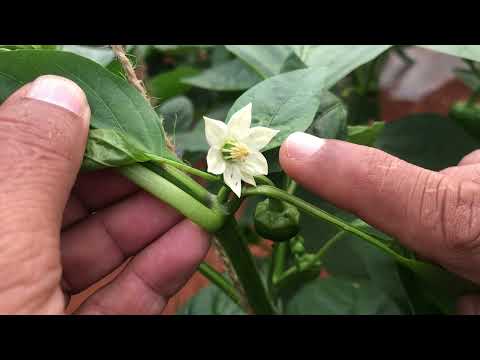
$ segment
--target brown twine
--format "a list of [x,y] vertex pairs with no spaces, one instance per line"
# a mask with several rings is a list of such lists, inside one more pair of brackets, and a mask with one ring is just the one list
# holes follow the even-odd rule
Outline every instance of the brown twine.
[[228,275],[231,279],[233,285],[237,291],[239,298],[240,305],[247,314],[254,314],[249,304],[243,287],[240,282],[237,274],[223,247],[220,243],[216,237],[213,237],[214,248],[218,257],[222,260],[225,269]]

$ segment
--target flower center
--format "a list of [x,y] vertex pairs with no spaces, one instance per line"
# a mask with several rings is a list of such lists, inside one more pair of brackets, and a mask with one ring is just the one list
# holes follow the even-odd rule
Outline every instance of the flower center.
[[249,154],[250,153],[248,147],[243,144],[240,143],[232,140],[228,140],[223,146],[221,150],[224,159],[227,160],[240,161],[244,161]]

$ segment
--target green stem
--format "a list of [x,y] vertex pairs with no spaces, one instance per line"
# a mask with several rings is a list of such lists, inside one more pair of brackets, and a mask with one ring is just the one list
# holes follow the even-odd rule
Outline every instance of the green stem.
[[278,289],[280,289],[290,282],[290,279],[298,273],[303,271],[307,271],[319,261],[324,255],[332,245],[345,236],[348,233],[344,231],[340,231],[329,239],[315,255],[309,261],[302,264],[300,270],[296,265],[290,268],[275,279],[275,284]]
[[368,242],[397,259],[397,260],[404,261],[405,259],[373,236],[362,231],[342,220],[286,192],[282,190],[269,186],[257,186],[259,187],[249,189],[245,191],[244,196],[261,195],[285,201],[294,205],[305,212],[313,216],[335,225],[345,231],[353,234]]
[[255,179],[259,184],[274,186],[276,185],[267,177],[265,176],[256,176]]
[[208,263],[203,262],[198,266],[198,271],[210,281],[215,285],[221,289],[229,298],[240,306],[240,298],[234,286],[228,280],[212,267]]
[[272,264],[270,269],[269,280],[269,289],[274,298],[276,297],[275,285],[277,284],[278,280],[282,275],[284,271],[286,259],[289,248],[288,242],[283,242],[279,243],[276,243],[273,248],[272,260]]
[[245,240],[242,236],[238,228],[236,221],[233,216],[229,216],[224,224],[215,234],[217,238],[220,242],[232,264],[245,291],[250,306],[255,314],[275,314],[276,312],[261,279],[252,256]]
[[144,166],[149,169],[176,185],[189,194],[207,206],[211,206],[211,205],[215,198],[215,195],[206,190],[204,187],[189,176],[176,168],[172,167],[168,165],[158,165],[152,162],[153,163],[145,163]]
[[155,154],[148,154],[154,163],[161,165],[165,165],[166,164],[191,174],[202,178],[208,181],[217,182],[221,181],[222,179],[220,176],[211,174],[185,164],[172,160],[154,155]]
[[224,215],[207,207],[192,196],[178,187],[154,172],[139,164],[135,164],[117,169],[120,173],[145,190],[174,208],[192,221],[208,231],[213,233],[222,227],[225,217]]

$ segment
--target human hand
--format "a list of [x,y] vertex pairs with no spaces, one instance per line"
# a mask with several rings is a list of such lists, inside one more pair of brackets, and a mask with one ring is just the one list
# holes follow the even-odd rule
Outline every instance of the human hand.
[[209,246],[209,237],[205,232],[171,208],[150,196],[119,175],[109,170],[77,176],[82,160],[89,129],[90,110],[83,91],[70,80],[54,76],[43,76],[19,89],[0,106],[0,314],[63,314],[70,295],[81,291],[110,273],[128,258],[134,256],[115,280],[91,296],[78,310],[77,314],[156,314],[161,312],[169,298],[183,286],[206,254]]
[[[377,149],[335,140],[326,140],[302,133],[294,133],[287,138],[280,150],[280,163],[285,172],[302,186],[341,208],[353,213],[379,229],[395,237],[403,244],[425,258],[436,262],[455,273],[480,284],[480,151],[476,151],[464,157],[458,165],[439,172],[430,171],[408,163]],[[458,303],[458,312],[465,314],[480,314],[480,296],[464,296]]]

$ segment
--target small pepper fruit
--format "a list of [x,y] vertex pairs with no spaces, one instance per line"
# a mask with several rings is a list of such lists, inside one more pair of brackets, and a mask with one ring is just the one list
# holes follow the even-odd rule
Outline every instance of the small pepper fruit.
[[266,200],[259,202],[255,210],[254,221],[255,230],[258,235],[275,242],[280,242],[287,241],[299,233],[299,222],[300,214],[297,208],[294,206],[285,202],[274,199],[266,199]]

